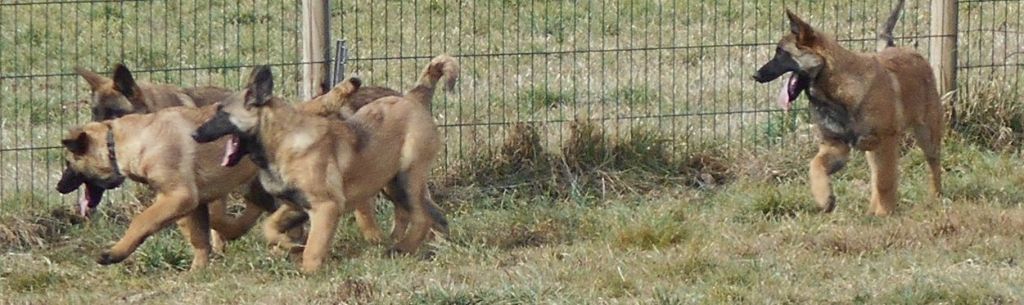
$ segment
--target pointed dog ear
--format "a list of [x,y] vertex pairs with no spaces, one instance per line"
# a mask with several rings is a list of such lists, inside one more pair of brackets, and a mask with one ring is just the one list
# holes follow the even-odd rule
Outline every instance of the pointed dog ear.
[[88,134],[85,133],[83,129],[79,128],[75,128],[70,130],[67,136],[61,140],[62,145],[71,152],[76,155],[81,155],[85,154],[88,150],[89,141]]
[[807,23],[790,10],[786,8],[786,14],[789,20],[790,24],[790,29],[793,34],[797,37],[798,44],[804,45],[808,45],[812,43],[815,39],[815,30]]
[[113,72],[114,89],[116,90],[126,97],[130,99],[139,91],[136,83],[129,69],[124,64],[117,64]]
[[267,104],[272,97],[274,84],[270,66],[262,65],[255,68],[250,75],[249,81],[247,85],[247,91],[245,97],[245,105],[250,106],[263,106]]
[[74,71],[85,79],[90,86],[93,91],[97,90],[101,86],[110,80],[92,71],[79,66],[74,67]]

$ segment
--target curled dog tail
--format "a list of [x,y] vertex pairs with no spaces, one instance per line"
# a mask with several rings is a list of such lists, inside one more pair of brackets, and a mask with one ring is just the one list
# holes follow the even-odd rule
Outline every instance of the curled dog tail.
[[905,0],[899,0],[896,6],[886,21],[879,30],[877,38],[877,50],[880,51],[886,48],[895,46],[893,34],[892,33],[901,13],[905,3]]
[[411,100],[417,101],[424,105],[429,109],[431,105],[436,85],[443,77],[445,80],[444,85],[447,92],[453,91],[458,77],[461,72],[461,68],[456,59],[446,54],[442,54],[432,59],[430,63],[424,68],[417,86],[411,89],[406,93],[405,97]]

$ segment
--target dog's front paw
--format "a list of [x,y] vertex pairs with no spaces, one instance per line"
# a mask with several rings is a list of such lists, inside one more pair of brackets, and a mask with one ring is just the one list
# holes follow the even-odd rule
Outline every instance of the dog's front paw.
[[118,263],[122,261],[127,257],[123,256],[113,255],[110,250],[104,250],[97,259],[96,262],[101,265],[108,265]]

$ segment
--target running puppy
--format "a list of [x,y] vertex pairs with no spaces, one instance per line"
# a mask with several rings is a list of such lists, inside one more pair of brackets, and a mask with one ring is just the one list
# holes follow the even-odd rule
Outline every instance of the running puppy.
[[941,175],[940,158],[943,129],[943,111],[930,63],[912,49],[894,47],[892,31],[905,1],[901,0],[880,30],[878,38],[879,47],[876,53],[856,53],[843,48],[830,36],[816,30],[790,11],[786,11],[790,24],[790,31],[778,42],[775,57],[758,70],[752,78],[761,83],[772,81],[787,72],[792,73],[780,95],[780,104],[787,109],[802,92],[807,90],[812,118],[819,130],[820,138],[819,151],[810,164],[810,183],[813,197],[824,212],[831,212],[836,204],[829,177],[844,167],[848,159],[851,147],[866,152],[871,171],[871,213],[875,215],[888,215],[894,211],[898,197],[898,163],[902,138],[906,130],[912,131],[918,145],[923,151],[931,172],[931,193],[934,199],[941,194]]
[[[427,176],[441,144],[436,125],[424,101],[398,97],[387,97],[365,105],[344,122],[300,112],[273,95],[273,79],[269,66],[260,66],[253,70],[247,87],[218,106],[217,114],[194,132],[193,138],[200,143],[212,141],[226,135],[232,138],[241,138],[252,158],[260,169],[260,181],[270,194],[287,200],[291,205],[280,208],[277,213],[292,209],[308,210],[311,227],[303,253],[302,270],[308,272],[318,270],[326,256],[341,214],[372,204],[374,195],[387,187],[399,205],[408,206],[409,228],[403,238],[392,248],[395,252],[413,253],[425,240],[434,221],[422,202],[425,197]],[[349,78],[342,83],[338,92],[342,97],[350,96],[362,86],[358,78]]]
[[[152,83],[143,81],[136,81],[131,71],[124,64],[116,64],[112,72],[112,76],[108,78],[82,67],[75,67],[74,70],[89,84],[91,91],[90,108],[93,121],[113,120],[129,114],[139,114],[152,113],[167,108],[180,106],[191,107],[200,107],[212,104],[230,96],[232,91],[224,88],[209,86],[186,88],[180,88],[172,85]],[[226,213],[227,201],[223,199],[209,203],[210,219],[220,231],[213,233],[214,247],[217,252],[223,252],[224,240],[232,240],[241,236],[253,226],[263,211],[255,206],[247,206],[243,214],[236,218]],[[87,217],[100,202],[98,198],[83,198],[80,202],[80,213]],[[86,194],[104,191],[97,186],[86,185]],[[273,202],[261,204],[265,207],[273,207]],[[64,176],[73,174],[65,170]]]
[[[254,208],[246,209],[256,211],[246,226],[234,227],[232,223],[213,221],[208,205],[221,204],[228,193],[249,186],[245,196],[247,204],[268,209],[273,206],[273,198],[266,194],[255,181],[258,169],[249,159],[231,156],[222,161],[224,142],[197,145],[189,135],[203,122],[213,117],[215,110],[213,105],[201,108],[174,107],[150,114],[130,114],[117,119],[87,123],[68,132],[61,142],[65,149],[66,170],[57,185],[59,193],[69,193],[84,185],[85,205],[94,207],[99,203],[105,190],[119,187],[127,178],[149,186],[156,194],[154,201],[140,214],[134,218],[124,236],[112,247],[102,253],[96,261],[104,265],[120,262],[129,256],[146,238],[175,221],[192,246],[194,255],[191,268],[195,269],[207,266],[211,249],[210,228],[233,238],[246,232],[264,209]],[[220,162],[237,165],[233,168],[222,167]]]

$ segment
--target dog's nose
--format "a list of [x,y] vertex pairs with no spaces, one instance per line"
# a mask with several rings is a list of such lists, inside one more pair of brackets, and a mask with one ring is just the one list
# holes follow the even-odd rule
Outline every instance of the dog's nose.
[[199,142],[200,138],[200,136],[198,132],[195,132],[191,133],[191,138],[196,141]]
[[752,79],[760,83],[764,83],[768,81],[770,81],[764,77],[760,72],[759,70],[752,75]]

